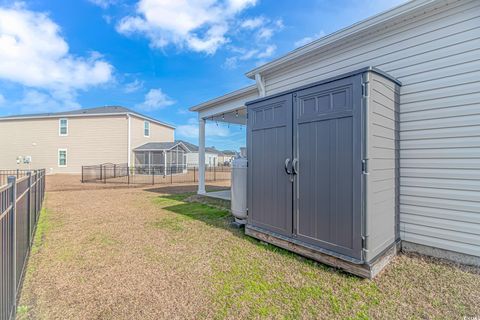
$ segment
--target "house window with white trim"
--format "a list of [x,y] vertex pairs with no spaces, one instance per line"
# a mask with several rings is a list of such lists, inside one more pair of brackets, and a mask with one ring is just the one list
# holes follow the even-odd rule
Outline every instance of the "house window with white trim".
[[59,135],[62,136],[67,136],[68,134],[68,119],[59,119]]
[[59,149],[58,152],[58,166],[61,167],[66,167],[67,165],[67,149]]
[[144,121],[144,135],[145,137],[149,137],[150,135],[150,122],[148,121]]

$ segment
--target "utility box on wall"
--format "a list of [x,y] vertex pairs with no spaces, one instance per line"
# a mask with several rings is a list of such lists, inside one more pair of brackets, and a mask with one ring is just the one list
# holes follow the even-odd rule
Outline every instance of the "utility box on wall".
[[247,103],[248,119],[247,143],[249,164],[248,169],[248,220],[245,232],[252,236],[333,266],[342,268],[360,276],[372,278],[381,270],[396,253],[398,240],[398,114],[400,82],[377,69],[370,67],[293,90]]

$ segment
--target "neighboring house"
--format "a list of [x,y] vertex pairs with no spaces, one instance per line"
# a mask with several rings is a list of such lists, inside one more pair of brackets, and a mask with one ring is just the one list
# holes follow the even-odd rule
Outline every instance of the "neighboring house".
[[[199,163],[199,154],[198,152],[199,148],[198,146],[183,140],[178,140],[175,142],[180,142],[187,148],[186,159],[187,166],[194,166],[198,167]],[[217,166],[220,164],[219,159],[219,155],[222,153],[213,147],[205,147],[205,165],[209,167]]]
[[225,151],[221,151],[218,157],[218,162],[220,166],[230,166],[232,162],[235,158],[237,154],[235,151],[227,150],[223,150]]
[[[80,173],[82,165],[92,165],[106,163],[127,164],[134,165],[134,149],[148,142],[174,142],[174,127],[168,124],[120,106],[101,107],[63,112],[0,117],[0,169],[11,169],[46,168],[47,173]],[[31,156],[31,163],[27,164],[24,160]]]
[[[355,168],[350,168],[353,177],[360,173],[365,181],[385,182],[369,190],[378,196],[378,203],[370,202],[368,206],[394,205],[397,213],[395,225],[388,224],[389,235],[394,231],[404,250],[414,251],[480,266],[480,68],[480,1],[434,0],[413,0],[316,40],[268,63],[257,67],[246,74],[255,84],[190,108],[199,113],[199,145],[205,144],[205,123],[209,119],[229,119],[246,124],[247,102],[257,99],[264,99],[248,107],[249,152],[254,148],[269,150],[269,166],[254,166],[255,161],[267,161],[266,154],[248,154],[250,171],[268,169],[277,174],[295,174],[290,161],[295,158],[299,174],[292,178],[293,188],[286,184],[288,202],[293,218],[277,221],[279,228],[264,239],[277,239],[315,233],[313,238],[328,237],[332,226],[340,228],[348,223],[333,216],[331,222],[322,223],[316,218],[310,223],[299,224],[299,215],[329,201],[330,187],[318,192],[326,179],[310,180],[300,178],[306,173],[325,172],[324,167],[339,160],[325,157],[323,163],[305,162],[306,154],[318,153],[317,146],[326,147],[329,138],[343,133],[345,138],[351,128],[346,124],[342,130],[334,129],[347,122],[331,125],[330,129],[309,127],[310,137],[319,136],[305,148],[304,141],[292,139],[292,132],[305,136],[305,131],[298,123],[317,116],[311,123],[332,119],[327,113],[337,105],[351,105],[351,96],[364,95],[364,103],[355,98],[354,110],[378,122],[371,126],[356,125],[355,129],[364,128],[360,135],[374,134],[368,145],[374,157],[362,154],[362,161],[354,161]],[[367,254],[371,253],[371,231],[382,227],[376,219],[367,220],[355,213],[358,233],[347,246],[355,245]],[[294,146],[284,150],[276,149],[280,145],[264,142],[252,128],[254,122],[259,129],[271,128],[271,136],[285,135]],[[269,220],[276,216],[278,195],[270,191],[261,194],[265,216],[270,213]],[[294,191],[301,183],[319,197],[299,203]],[[392,81],[382,84],[381,72],[385,72],[402,84],[398,89]],[[319,87],[328,82],[338,92],[325,90],[324,95],[319,95]],[[359,213],[360,204],[336,202],[340,205],[348,205]],[[198,193],[205,193],[205,182],[200,178]],[[309,212],[314,218],[332,210]],[[335,117],[348,116],[350,110],[338,111]],[[378,68],[376,72],[357,72],[368,67]],[[259,120],[271,120],[263,127],[255,122]],[[269,180],[263,183],[267,187],[277,185]],[[346,77],[349,73],[356,76],[355,80]],[[298,152],[298,144],[302,147],[303,152]],[[329,105],[326,101],[337,99]],[[249,204],[249,220],[252,209]],[[280,226],[284,234],[279,236]],[[278,112],[283,108],[289,112]],[[370,170],[379,174],[368,174]]]

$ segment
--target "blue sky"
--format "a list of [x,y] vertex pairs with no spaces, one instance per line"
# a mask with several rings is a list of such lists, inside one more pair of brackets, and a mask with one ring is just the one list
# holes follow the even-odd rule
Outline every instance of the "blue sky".
[[[250,84],[244,73],[257,66],[282,55],[303,44],[403,2],[403,0],[314,0],[283,1],[277,0],[94,0],[44,1],[36,0],[19,2],[0,0],[0,115],[57,111],[106,105],[121,105],[176,125],[176,138],[197,143],[196,114],[187,111],[188,107]],[[245,144],[245,128],[212,123],[207,126],[207,145],[223,149],[235,149]]]

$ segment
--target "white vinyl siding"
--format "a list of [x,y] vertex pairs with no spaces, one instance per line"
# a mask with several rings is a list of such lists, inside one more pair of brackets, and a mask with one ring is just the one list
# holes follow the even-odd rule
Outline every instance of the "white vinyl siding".
[[59,135],[62,136],[67,136],[68,134],[68,119],[62,118],[63,119],[59,119]]
[[150,122],[148,121],[144,121],[144,137],[150,137]]
[[67,149],[58,149],[58,166],[61,167],[66,167],[67,165]]
[[[290,65],[278,71],[264,75],[267,95],[273,94],[368,66],[374,66],[399,79],[403,85],[400,90],[400,235],[402,240],[472,255],[480,256],[480,1],[465,1],[453,1],[448,5],[415,16],[392,27],[365,35],[361,38],[348,41]],[[389,166],[388,159],[382,165]]]

